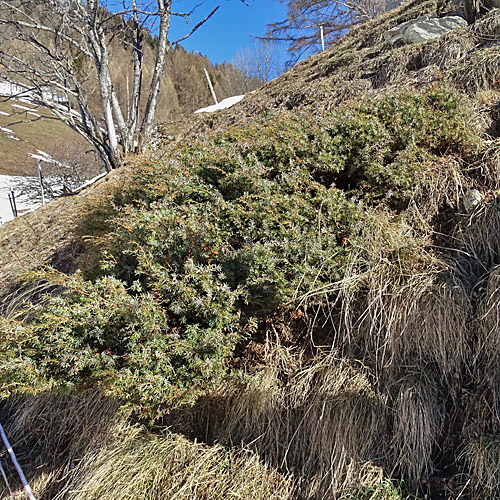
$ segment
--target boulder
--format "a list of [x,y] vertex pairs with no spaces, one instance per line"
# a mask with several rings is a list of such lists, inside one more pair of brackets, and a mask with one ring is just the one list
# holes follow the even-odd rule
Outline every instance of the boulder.
[[407,0],[390,0],[386,3],[384,11],[387,12],[393,10],[398,7],[407,2]]
[[481,203],[483,199],[482,194],[476,189],[469,189],[465,194],[463,201],[464,208],[467,213],[474,211]]
[[393,45],[409,44],[414,43],[420,43],[437,38],[450,31],[457,28],[467,26],[467,22],[460,16],[433,17],[426,15],[413,20],[408,21],[393,28],[384,33],[384,38]]

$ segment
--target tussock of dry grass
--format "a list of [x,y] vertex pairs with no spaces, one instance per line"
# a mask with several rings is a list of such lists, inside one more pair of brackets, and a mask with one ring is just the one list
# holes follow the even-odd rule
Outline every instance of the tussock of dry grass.
[[[53,395],[43,394],[33,397],[14,396],[4,401],[0,409],[0,418],[21,466],[38,498],[52,498],[55,491],[60,487],[59,482],[75,465],[84,455],[97,446],[105,445],[111,437],[111,431],[118,421],[118,402],[104,397],[94,389],[78,395]],[[3,466],[10,466],[11,485],[21,487],[16,474],[8,459],[2,457]],[[21,493],[15,498],[25,498],[25,494]]]
[[470,94],[474,94],[480,90],[493,89],[498,89],[500,83],[498,78],[500,67],[500,49],[497,45],[492,47],[487,47],[480,51],[475,51],[469,56],[460,60],[450,72],[450,80],[456,85],[464,89]]
[[198,499],[227,499],[252,498],[266,500],[291,498],[291,487],[283,477],[262,465],[256,455],[245,451],[226,451],[220,446],[207,446],[190,442],[182,437],[171,436],[159,437],[135,435],[130,429],[124,429],[124,433],[114,445],[84,458],[72,473],[63,491],[54,498],[63,499],[88,500],[92,499],[113,500],[117,498],[134,500],[141,497],[148,500],[170,498],[191,500]]
[[[490,271],[499,263],[500,247],[498,236],[500,229],[500,205],[495,198],[486,203],[481,205],[472,213],[463,213],[459,224],[454,235],[456,252],[453,259],[454,273],[469,294],[487,278]],[[477,295],[477,289],[473,295]]]
[[398,465],[404,477],[408,478],[412,484],[418,485],[422,479],[430,477],[434,470],[432,459],[433,452],[438,443],[439,437],[443,429],[444,415],[444,401],[439,390],[439,384],[422,373],[401,382],[399,389],[399,394],[395,400],[393,437],[391,445],[394,463]]
[[[496,139],[491,141],[485,149],[483,158],[480,164],[480,169],[483,176],[487,178],[491,187],[495,190],[494,195],[498,194],[498,190],[500,187],[500,139]],[[500,102],[499,98],[498,102]]]
[[484,435],[478,440],[472,441],[468,446],[464,454],[464,458],[470,469],[471,475],[474,481],[473,487],[478,498],[486,500],[492,500],[498,498],[500,491],[500,439],[494,435]]
[[[103,500],[110,499],[198,499],[292,499],[292,485],[288,479],[262,463],[257,455],[244,448],[225,449],[218,445],[209,446],[190,441],[183,437],[167,432],[160,434],[148,434],[139,426],[129,424],[125,416],[119,415],[117,402],[104,397],[94,390],[78,396],[42,396],[35,398],[10,398],[1,416],[9,415],[6,431],[14,445],[20,463],[29,474],[37,498],[46,499]],[[32,462],[44,457],[42,462]]]
[[415,365],[415,370],[420,369],[421,364],[431,363],[440,370],[443,376],[451,379],[464,363],[468,353],[466,323],[467,301],[460,291],[444,282],[440,283],[440,276],[447,268],[447,264],[430,251],[429,242],[424,238],[415,238],[414,229],[403,221],[395,221],[378,212],[363,228],[363,237],[353,243],[355,247],[344,282],[338,284],[339,298],[336,303],[325,307],[325,314],[329,314],[332,331],[332,345],[341,351],[362,360],[374,370],[378,377],[396,366]]
[[[5,427],[11,441],[19,443],[25,442],[34,443],[36,447],[42,447],[52,460],[52,465],[61,462],[70,462],[81,455],[97,442],[105,443],[111,428],[116,424],[119,402],[103,397],[97,390],[84,392],[80,395],[57,395],[41,394],[35,397],[14,396],[6,400],[1,413],[8,416],[8,423]],[[34,457],[30,453],[30,449],[18,452],[20,460],[29,466],[31,461]]]
[[[376,467],[375,459],[381,452],[379,436],[385,432],[386,418],[383,398],[374,390],[363,367],[352,364],[333,355],[328,355],[315,363],[296,366],[300,361],[293,355],[296,368],[285,383],[278,379],[279,371],[270,359],[268,368],[254,377],[242,391],[235,392],[228,400],[223,426],[225,441],[239,442],[258,451],[268,462],[293,475],[296,480],[304,483],[302,488],[308,498],[329,498],[343,489],[380,480],[382,471]],[[272,357],[280,356],[274,351]],[[275,350],[284,349],[276,345]]]

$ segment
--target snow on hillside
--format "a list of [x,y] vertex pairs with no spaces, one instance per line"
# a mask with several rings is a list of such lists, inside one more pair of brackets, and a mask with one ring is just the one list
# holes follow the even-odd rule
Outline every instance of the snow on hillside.
[[25,95],[29,94],[27,88],[9,82],[1,81],[0,84],[0,95],[9,96],[17,95],[18,96]]
[[[0,96],[15,96],[17,100],[28,102],[37,97],[37,93],[28,87],[18,84],[4,81],[0,81]],[[55,102],[66,102],[67,98],[63,95],[59,95],[55,94],[52,90],[48,89],[42,91],[43,98]]]
[[238,96],[233,96],[225,99],[218,103],[207,107],[196,110],[194,113],[210,112],[214,112],[220,110],[228,108],[241,101],[246,95],[236,95]]
[[20,193],[19,187],[20,183],[26,178],[19,176],[0,175],[0,225],[13,219],[14,217],[9,199],[9,195],[13,190],[18,213],[20,215],[21,215],[37,208],[42,204],[38,203],[34,203]]
[[[18,215],[24,215],[35,210],[41,206],[41,202],[37,202],[29,199],[26,195],[21,192],[21,185],[31,184],[31,186],[38,181],[36,178],[30,177],[0,175],[0,225],[13,219],[14,217],[9,196],[14,192],[15,199]],[[78,193],[93,184],[107,175],[106,171],[92,178],[72,190],[73,195]],[[53,191],[57,191],[62,190],[63,185],[51,183],[51,187]]]

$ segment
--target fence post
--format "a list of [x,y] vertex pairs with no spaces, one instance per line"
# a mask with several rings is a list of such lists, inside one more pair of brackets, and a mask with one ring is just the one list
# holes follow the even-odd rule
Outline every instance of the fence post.
[[17,217],[18,213],[17,212],[17,208],[15,200],[15,195],[13,190],[12,189],[8,196],[14,218]]
[[4,443],[8,453],[20,478],[26,492],[30,500],[36,500],[34,495],[18,462],[14,452],[8,440],[3,428],[0,423],[0,434]]
[[13,496],[13,492],[12,491],[9,483],[5,472],[1,462],[0,460],[0,473],[3,479],[7,489],[12,499]]
[[37,165],[39,182],[41,190],[42,204],[42,206],[45,205],[44,189],[43,184],[43,178],[41,168],[41,163],[40,159],[37,159]]

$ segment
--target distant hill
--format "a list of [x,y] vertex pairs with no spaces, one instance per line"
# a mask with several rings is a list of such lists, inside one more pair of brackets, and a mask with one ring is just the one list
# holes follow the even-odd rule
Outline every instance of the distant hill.
[[[59,121],[49,112],[42,107],[0,95],[0,126],[7,130],[0,130],[0,174],[19,175],[34,175],[34,162],[29,159],[28,153],[35,153],[39,149],[65,162],[71,162],[71,153],[76,157],[78,151],[87,151],[90,147],[87,142]],[[228,64],[213,65],[207,58],[197,53],[190,53],[179,46],[168,55],[157,112],[157,122],[175,122],[191,116],[195,110],[213,104],[213,98],[209,89],[204,70],[208,70],[216,94],[219,100],[255,89],[263,83],[257,80],[251,80],[244,76],[239,70]],[[118,56],[113,59],[112,70],[116,78],[118,96],[127,96],[127,67]],[[94,96],[90,101],[99,111],[99,103]],[[150,62],[151,54],[147,50],[146,65]],[[146,67],[145,76],[147,83],[148,71]],[[122,53],[118,46],[117,54]],[[7,131],[12,130],[13,134]]]
[[0,174],[7,175],[36,175],[36,161],[29,157],[29,153],[34,154],[41,150],[54,155],[55,157],[71,144],[74,149],[78,148],[84,150],[89,149],[88,143],[82,138],[57,119],[43,107],[15,99],[0,98]]

